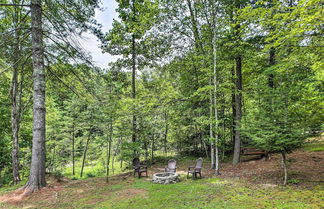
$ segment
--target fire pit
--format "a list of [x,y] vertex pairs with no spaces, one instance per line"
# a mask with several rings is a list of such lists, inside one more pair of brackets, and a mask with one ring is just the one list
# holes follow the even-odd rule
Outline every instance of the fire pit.
[[179,174],[175,173],[167,172],[163,172],[165,173],[159,173],[153,174],[153,177],[152,182],[154,183],[163,184],[167,184],[179,182]]

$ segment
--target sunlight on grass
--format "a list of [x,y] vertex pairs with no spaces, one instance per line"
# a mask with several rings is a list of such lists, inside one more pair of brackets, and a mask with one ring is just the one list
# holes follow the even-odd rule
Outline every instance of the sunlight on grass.
[[307,143],[303,146],[304,150],[312,152],[315,152],[324,151],[324,142],[322,141],[318,142],[312,143]]

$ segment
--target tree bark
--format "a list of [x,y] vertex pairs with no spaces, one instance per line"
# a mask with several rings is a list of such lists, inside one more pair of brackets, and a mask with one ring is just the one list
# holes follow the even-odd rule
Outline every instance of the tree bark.
[[[11,95],[12,107],[11,116],[12,138],[12,157],[13,179],[13,183],[16,185],[21,181],[19,171],[20,164],[19,163],[19,137],[20,123],[21,105],[22,89],[23,77],[21,76],[20,91],[18,81],[19,67],[19,59],[21,55],[20,52],[20,46],[18,26],[19,22],[19,12],[17,7],[14,7],[14,27],[15,31],[14,36],[15,40],[14,44],[13,59],[13,73],[11,89]],[[21,71],[21,75],[24,73]]]
[[168,116],[166,111],[165,114],[165,126],[164,141],[164,153],[167,154],[167,142],[168,128]]
[[75,126],[73,123],[72,132],[72,172],[74,176],[75,174]]
[[14,56],[14,61],[12,82],[11,93],[12,108],[11,115],[12,140],[12,157],[13,179],[13,183],[17,185],[20,181],[19,168],[19,128],[20,124],[19,115],[20,117],[19,108],[20,110],[19,105],[18,86],[18,63],[17,58],[19,58],[18,51],[18,49],[15,49]]
[[153,133],[152,139],[151,152],[151,164],[155,163],[154,162],[154,153],[155,141],[155,137]]
[[235,130],[235,139],[234,148],[233,165],[237,165],[240,161],[241,140],[240,129],[242,114],[242,59],[241,55],[238,55],[235,60],[236,62],[236,84],[235,103],[235,110],[236,112],[235,117],[236,115],[235,122],[236,123]]
[[88,149],[88,145],[91,137],[91,128],[90,128],[88,137],[84,151],[83,156],[82,165],[80,175],[81,178],[83,176],[83,172],[86,158],[86,154]]
[[213,31],[213,79],[214,89],[213,93],[214,107],[215,127],[215,174],[218,175],[219,175],[219,150],[218,143],[219,145],[218,130],[218,120],[217,97],[217,62],[216,36],[216,28],[214,28]]
[[[275,65],[275,48],[273,47],[271,47],[269,53],[269,66],[271,66]],[[272,72],[270,75],[269,73],[268,81],[268,85],[270,88],[274,88],[274,75]]]
[[[210,113],[209,120],[210,118],[209,129],[209,134],[211,142],[211,169],[215,169],[216,165],[215,167],[215,152],[213,132],[213,122],[212,124],[213,116],[213,99],[212,92],[210,89],[210,96],[209,94],[210,100],[210,110],[208,111],[210,111],[209,115]],[[210,78],[210,87],[212,84],[212,78]]]
[[236,116],[235,99],[235,79],[236,81],[235,76],[235,69],[233,65],[232,72],[232,80],[233,84],[232,91],[232,125],[231,129],[233,150],[234,150],[235,138],[235,130],[236,122],[235,124]]
[[286,154],[285,152],[281,152],[282,160],[282,165],[284,173],[284,178],[283,185],[287,185],[287,169],[286,158]]
[[46,186],[45,173],[45,141],[46,125],[45,121],[46,117],[45,94],[45,80],[44,61],[42,21],[42,11],[41,0],[31,0],[31,22],[32,30],[33,72],[33,87],[34,85],[33,94],[33,138],[32,155],[30,172],[29,179],[27,183],[24,188],[26,194],[37,191],[42,188]]
[[[133,34],[132,37],[132,97],[135,101],[136,97],[136,62],[136,43],[135,34]],[[135,142],[136,142],[137,138],[136,133],[136,123],[137,119],[136,116],[136,112],[134,108],[133,112],[132,127],[132,141]]]
[[107,160],[106,175],[106,183],[108,183],[109,179],[110,160],[111,152],[112,136],[113,126],[111,121],[110,123],[109,137],[107,145]]

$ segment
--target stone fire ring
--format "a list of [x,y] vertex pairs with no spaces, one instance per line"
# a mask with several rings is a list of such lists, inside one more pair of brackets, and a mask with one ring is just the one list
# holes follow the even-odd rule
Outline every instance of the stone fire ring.
[[179,174],[175,173],[167,172],[163,172],[165,173],[157,173],[153,174],[152,182],[154,183],[161,184],[168,184],[175,183],[179,182]]

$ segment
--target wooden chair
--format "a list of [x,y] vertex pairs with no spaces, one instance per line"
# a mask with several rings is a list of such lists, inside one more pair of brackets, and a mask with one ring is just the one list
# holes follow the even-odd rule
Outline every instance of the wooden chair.
[[201,158],[200,157],[197,161],[196,165],[194,166],[189,166],[188,168],[187,179],[189,176],[189,174],[192,174],[192,178],[194,179],[197,178],[197,174],[199,174],[200,178],[202,178],[201,174],[202,164],[203,159]]
[[165,168],[165,172],[169,172],[176,173],[176,168],[177,168],[176,164],[176,160],[172,159],[168,161],[168,164]]
[[146,173],[146,176],[148,176],[147,171],[147,166],[140,163],[140,162],[139,158],[134,158],[132,162],[134,171],[134,178],[137,172],[138,174],[139,179],[141,177],[141,173]]

